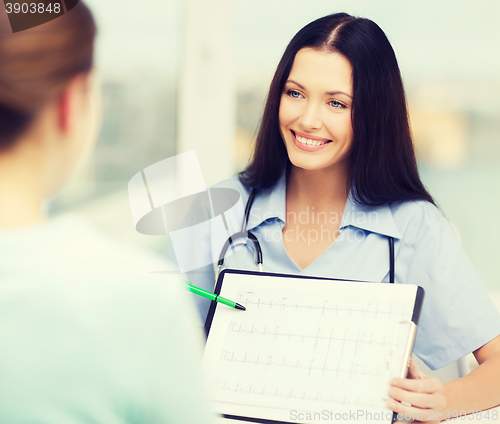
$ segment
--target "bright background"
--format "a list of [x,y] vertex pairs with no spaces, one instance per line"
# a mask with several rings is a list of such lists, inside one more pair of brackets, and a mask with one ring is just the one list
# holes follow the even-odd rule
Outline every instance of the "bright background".
[[139,2],[130,0],[86,0],[98,19],[99,31],[97,60],[103,79],[104,101],[104,122],[98,145],[89,163],[77,172],[69,185],[47,205],[52,215],[73,210],[86,216],[111,235],[162,252],[166,242],[165,237],[141,235],[135,232],[128,202],[127,185],[130,178],[145,167],[180,152],[196,149],[207,185],[240,172],[247,161],[271,77],[287,43],[302,26],[323,15],[341,11],[372,19],[385,31],[396,52],[407,91],[413,132],[423,180],[447,217],[458,229],[465,249],[488,290],[494,295],[500,288],[496,262],[500,249],[494,240],[500,238],[498,183],[500,179],[500,27],[497,22],[500,6],[497,0],[455,1],[350,0],[346,1],[324,0],[151,0]]

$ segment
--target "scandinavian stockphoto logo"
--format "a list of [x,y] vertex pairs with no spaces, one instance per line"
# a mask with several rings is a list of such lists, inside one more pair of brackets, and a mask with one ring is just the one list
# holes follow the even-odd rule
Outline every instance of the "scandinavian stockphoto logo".
[[13,33],[18,32],[41,25],[62,16],[72,10],[79,2],[79,0],[54,0],[20,1],[4,0],[6,10],[11,26]]
[[[171,157],[151,165],[132,177],[128,185],[129,199],[132,215],[136,229],[140,233],[150,235],[170,235],[180,272],[187,272],[217,262],[219,257],[212,257],[209,252],[218,255],[227,239],[235,232],[228,230],[241,227],[241,222],[236,222],[237,218],[243,220],[244,210],[241,197],[237,190],[226,188],[206,188],[202,173],[195,152],[191,151]],[[227,251],[228,256],[238,249],[241,245],[233,250]]]

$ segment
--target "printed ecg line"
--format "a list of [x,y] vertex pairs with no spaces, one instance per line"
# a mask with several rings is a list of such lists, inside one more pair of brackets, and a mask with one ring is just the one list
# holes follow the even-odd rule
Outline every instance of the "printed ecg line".
[[368,345],[378,344],[382,345],[386,345],[387,334],[384,334],[384,341],[373,340],[373,333],[369,333],[370,339],[368,340],[360,339],[358,334],[358,338],[354,339],[350,339],[345,336],[343,337],[337,337],[333,336],[333,327],[331,327],[330,334],[327,336],[320,336],[321,328],[319,328],[316,334],[296,333],[291,332],[280,332],[279,327],[275,327],[273,331],[268,331],[265,324],[263,329],[259,331],[255,324],[252,324],[250,329],[247,327],[243,327],[242,323],[231,321],[229,327],[229,332],[272,336],[272,341],[278,341],[279,336],[285,340],[291,341],[291,337],[301,339],[304,341],[307,339],[311,339],[316,341],[315,347],[318,341],[323,340],[330,342],[335,341],[351,342],[360,343],[364,343]]
[[268,307],[271,309],[278,307],[280,311],[284,311],[288,308],[296,311],[301,310],[316,311],[320,311],[323,313],[333,312],[337,314],[344,312],[349,312],[349,317],[353,312],[354,314],[361,313],[365,318],[367,314],[374,314],[377,318],[379,314],[393,317],[398,314],[402,320],[405,315],[404,311],[397,312],[392,310],[393,305],[391,301],[389,304],[389,309],[387,310],[379,308],[379,304],[374,305],[370,303],[365,307],[357,308],[352,306],[342,307],[337,304],[327,307],[328,301],[324,301],[322,305],[308,305],[296,303],[287,303],[288,298],[286,297],[281,298],[279,302],[274,302],[272,298],[270,301],[261,300],[260,296],[257,300],[250,300],[247,293],[245,294],[238,294],[236,301],[245,305],[248,307],[256,306],[257,308],[264,307]]
[[360,375],[377,376],[381,376],[385,375],[386,369],[378,370],[374,372],[370,372],[366,369],[367,365],[365,363],[362,371],[352,372],[355,364],[357,369],[359,365],[352,363],[350,370],[338,368],[330,368],[326,367],[326,358],[322,367],[313,366],[315,361],[313,360],[308,364],[301,364],[300,359],[299,359],[293,364],[288,362],[284,356],[282,361],[278,360],[274,360],[273,356],[267,356],[267,360],[260,360],[260,354],[257,354],[255,360],[247,359],[248,353],[246,351],[244,357],[240,359],[234,357],[235,352],[223,351],[221,357],[222,360],[228,362],[238,362],[244,364],[261,365],[265,366],[284,367],[308,370],[310,376],[312,371],[321,371],[323,377],[326,372],[330,372],[335,373],[337,377],[339,372],[347,373],[351,377],[355,374]]
[[276,387],[274,391],[269,391],[264,388],[254,389],[251,384],[246,388],[242,387],[241,388],[239,382],[232,386],[228,385],[226,381],[216,380],[215,383],[215,387],[220,390],[230,392],[246,394],[277,397],[281,398],[307,400],[317,402],[326,402],[330,403],[334,402],[343,405],[348,405],[355,404],[359,406],[364,406],[369,407],[374,406],[373,397],[371,397],[369,402],[361,398],[361,394],[348,400],[347,394],[340,391],[339,396],[336,396],[335,393],[330,393],[326,396],[318,391],[312,396],[308,395],[307,391],[303,390],[296,392],[293,389],[281,391]]

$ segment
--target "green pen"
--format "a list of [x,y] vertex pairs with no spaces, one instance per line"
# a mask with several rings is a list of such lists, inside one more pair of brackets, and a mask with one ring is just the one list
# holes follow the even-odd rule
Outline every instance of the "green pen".
[[226,305],[239,310],[246,310],[246,308],[238,303],[227,299],[214,293],[204,290],[193,285],[187,282],[186,281],[186,285],[189,291],[196,294],[212,300]]

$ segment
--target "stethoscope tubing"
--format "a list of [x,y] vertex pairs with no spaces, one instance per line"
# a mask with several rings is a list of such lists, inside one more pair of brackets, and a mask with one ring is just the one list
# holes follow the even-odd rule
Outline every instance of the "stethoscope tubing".
[[256,258],[255,259],[259,273],[263,271],[263,256],[260,244],[256,236],[251,232],[246,230],[248,222],[250,211],[256,195],[257,191],[254,187],[251,192],[246,204],[241,231],[229,237],[224,244],[219,256],[218,265],[215,277],[215,284],[217,284],[218,278],[222,268],[227,251],[232,244],[234,240],[241,238],[248,238],[254,244]]

